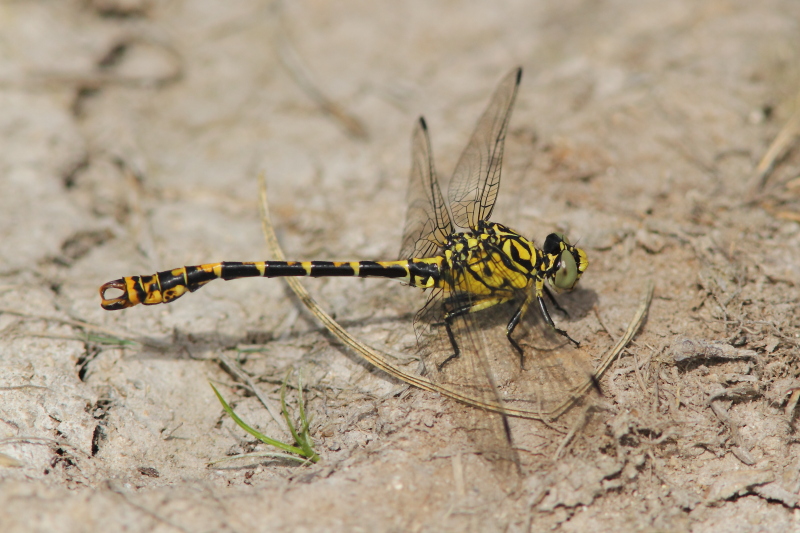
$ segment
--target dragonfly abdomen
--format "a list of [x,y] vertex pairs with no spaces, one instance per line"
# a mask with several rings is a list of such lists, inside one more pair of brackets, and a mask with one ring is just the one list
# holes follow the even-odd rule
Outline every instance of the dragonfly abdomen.
[[[229,280],[252,277],[278,277],[299,276],[322,277],[371,277],[394,278],[414,286],[431,287],[437,283],[441,258],[431,258],[386,262],[364,261],[343,262],[319,261],[298,262],[294,261],[224,262],[182,267],[150,275],[125,277],[104,284],[100,289],[102,307],[107,310],[120,310],[140,304],[151,305],[171,302],[188,292],[193,292],[214,279]],[[105,292],[113,289],[123,290],[123,295],[115,298],[106,298]]]

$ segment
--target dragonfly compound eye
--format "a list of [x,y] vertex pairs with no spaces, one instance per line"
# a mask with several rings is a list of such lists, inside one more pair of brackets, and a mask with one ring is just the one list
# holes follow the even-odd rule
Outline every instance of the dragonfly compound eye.
[[572,254],[569,250],[564,250],[561,254],[558,268],[555,274],[553,281],[554,286],[560,290],[571,290],[577,282],[578,276],[578,268],[575,260]]

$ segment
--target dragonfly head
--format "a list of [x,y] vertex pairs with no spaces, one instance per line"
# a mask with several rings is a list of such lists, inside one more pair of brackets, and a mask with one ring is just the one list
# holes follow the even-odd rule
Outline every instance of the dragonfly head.
[[553,233],[546,238],[543,249],[548,266],[545,275],[550,285],[558,292],[572,290],[582,275],[588,267],[588,260],[585,252],[581,249],[571,245],[564,235]]

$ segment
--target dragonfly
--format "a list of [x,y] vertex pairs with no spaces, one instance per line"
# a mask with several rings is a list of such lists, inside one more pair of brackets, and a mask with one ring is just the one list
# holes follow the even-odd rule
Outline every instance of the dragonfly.
[[[107,310],[122,310],[133,306],[169,303],[217,279],[230,280],[253,277],[326,276],[392,278],[430,292],[424,306],[413,319],[427,376],[481,405],[508,405],[510,409],[547,413],[593,379],[587,357],[565,330],[557,327],[548,309],[547,300],[563,312],[552,294],[572,290],[589,266],[587,254],[559,233],[549,233],[541,248],[517,231],[490,219],[498,196],[505,141],[523,70],[517,67],[501,80],[452,173],[446,203],[436,173],[427,122],[420,116],[412,134],[412,161],[407,198],[407,210],[399,259],[391,261],[280,261],[222,262],[180,267],[150,275],[130,276],[107,282],[100,287],[101,307]],[[498,426],[510,443],[510,429],[501,411]]]

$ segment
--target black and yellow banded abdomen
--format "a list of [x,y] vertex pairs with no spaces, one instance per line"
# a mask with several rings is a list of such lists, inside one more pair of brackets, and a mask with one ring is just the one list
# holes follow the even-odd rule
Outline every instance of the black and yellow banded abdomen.
[[[187,292],[193,292],[214,279],[229,280],[252,277],[275,277],[298,276],[325,277],[337,276],[394,278],[414,286],[429,287],[437,286],[439,278],[441,257],[425,259],[387,262],[362,261],[354,262],[332,262],[328,261],[290,262],[275,261],[257,262],[224,262],[182,267],[146,276],[131,276],[109,282],[100,287],[101,305],[105,310],[120,310],[140,304],[152,305],[174,301]],[[123,290],[123,294],[115,298],[106,298],[106,292],[113,289]]]

